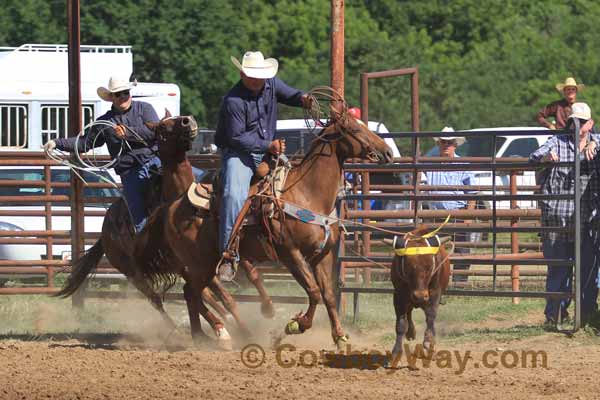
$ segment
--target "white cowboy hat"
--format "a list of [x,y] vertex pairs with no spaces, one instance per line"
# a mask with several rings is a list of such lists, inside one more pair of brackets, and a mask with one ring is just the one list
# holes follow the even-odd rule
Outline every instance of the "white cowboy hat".
[[583,120],[587,120],[591,119],[591,110],[589,106],[585,103],[581,102],[577,102],[572,104],[572,111],[571,115],[569,115],[568,119],[575,118],[581,119]]
[[247,76],[252,78],[263,79],[268,79],[272,78],[277,74],[278,66],[278,61],[272,57],[265,60],[263,54],[259,51],[253,52],[249,51],[244,54],[241,64],[235,57],[231,56],[231,60],[235,66]]
[[562,94],[565,87],[574,87],[576,88],[578,92],[583,90],[586,86],[583,84],[577,84],[576,80],[572,77],[567,77],[564,82],[565,83],[557,83],[555,86],[558,92]]
[[102,100],[109,101],[113,100],[112,94],[120,91],[130,90],[133,84],[127,79],[120,77],[113,76],[109,78],[108,88],[102,87],[102,86],[97,88],[97,94]]
[[[464,137],[452,136],[446,136],[441,138],[439,137],[434,137],[435,142],[436,141],[443,140],[448,141],[452,140],[456,141],[457,145],[458,146],[459,146],[465,142],[465,138]],[[444,127],[441,132],[455,132],[453,128],[451,127]]]

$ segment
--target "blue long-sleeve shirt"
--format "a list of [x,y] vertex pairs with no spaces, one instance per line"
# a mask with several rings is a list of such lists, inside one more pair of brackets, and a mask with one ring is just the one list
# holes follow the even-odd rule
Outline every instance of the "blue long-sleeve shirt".
[[[86,152],[95,147],[99,147],[106,144],[112,159],[119,158],[114,166],[115,172],[120,175],[126,172],[132,167],[145,164],[148,160],[155,156],[158,150],[154,132],[145,126],[145,122],[158,122],[159,118],[154,109],[149,103],[138,101],[132,101],[131,107],[123,113],[112,109],[97,119],[125,125],[143,139],[146,144],[142,142],[127,129],[125,138],[130,146],[123,144],[121,139],[116,136],[113,128],[102,125],[95,125],[77,142],[78,152]],[[76,137],[60,138],[55,140],[57,149],[70,152],[75,151]],[[122,145],[123,149],[119,156]]]
[[253,95],[243,84],[241,80],[224,96],[221,106],[215,138],[215,144],[222,149],[228,148],[249,153],[254,152],[265,152],[275,135],[278,110],[278,102],[291,106],[302,106],[301,98],[304,93],[287,85],[281,80],[277,78],[267,79],[261,92],[257,95]]

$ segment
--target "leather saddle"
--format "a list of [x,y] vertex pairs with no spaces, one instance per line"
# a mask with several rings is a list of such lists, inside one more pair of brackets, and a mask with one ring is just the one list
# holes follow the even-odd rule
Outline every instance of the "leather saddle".
[[[241,210],[234,224],[228,249],[230,254],[236,254],[239,246],[240,233],[244,226],[261,226],[259,235],[259,239],[267,255],[275,261],[276,255],[271,246],[275,238],[271,230],[269,221],[275,214],[276,207],[275,200],[281,195],[290,166],[288,162],[276,166],[274,162],[263,162],[258,167],[251,181],[248,197]],[[205,182],[195,183],[190,186],[187,192],[188,201],[200,212],[209,214],[218,219],[222,197],[220,174],[215,174],[212,183]]]
[[[257,205],[275,194],[276,199],[280,196],[285,183],[287,173],[291,167],[281,164],[276,166],[274,162],[270,161],[263,161],[257,168],[250,185],[248,199],[253,198],[251,209],[257,211]],[[216,173],[212,178],[212,181],[205,181],[197,183],[192,183],[188,189],[187,194],[188,199],[193,206],[200,210],[209,211],[217,216],[222,195],[220,174]],[[262,196],[255,196],[260,192]]]

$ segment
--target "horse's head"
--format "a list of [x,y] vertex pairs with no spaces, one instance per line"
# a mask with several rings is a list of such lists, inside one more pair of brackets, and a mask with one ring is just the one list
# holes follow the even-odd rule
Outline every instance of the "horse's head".
[[361,121],[351,116],[350,114],[344,113],[338,118],[334,119],[332,124],[323,131],[320,136],[329,141],[338,141],[338,146],[337,150],[340,157],[344,160],[350,158],[359,158],[382,164],[393,162],[393,155],[392,151],[382,138],[373,132]]
[[154,131],[155,133],[161,157],[174,155],[182,152],[184,153],[190,149],[193,141],[196,137],[198,133],[198,126],[193,116],[180,116],[172,117],[169,111],[167,110],[164,118],[157,123],[149,122],[145,125]]

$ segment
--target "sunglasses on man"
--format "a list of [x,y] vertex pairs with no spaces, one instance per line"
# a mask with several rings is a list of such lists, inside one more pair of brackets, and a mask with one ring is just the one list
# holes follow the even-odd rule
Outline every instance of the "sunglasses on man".
[[455,145],[458,143],[454,140],[445,140],[441,139],[439,140],[440,144],[447,145]]
[[113,96],[118,98],[119,97],[129,97],[130,95],[130,90],[126,90],[122,91],[113,93]]

